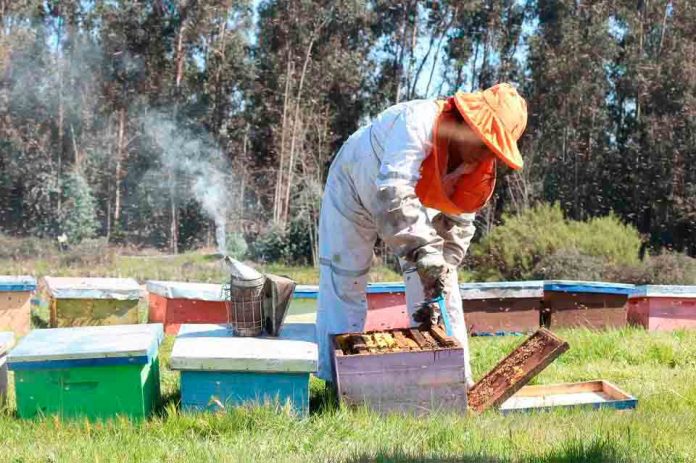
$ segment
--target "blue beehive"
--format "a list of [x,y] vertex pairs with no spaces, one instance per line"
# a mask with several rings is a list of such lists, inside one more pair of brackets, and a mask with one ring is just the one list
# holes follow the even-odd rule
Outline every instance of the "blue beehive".
[[214,410],[231,406],[276,403],[281,405],[290,404],[294,411],[303,417],[309,412],[309,375],[316,370],[318,358],[314,324],[298,323],[283,324],[279,337],[238,337],[225,325],[183,325],[173,347],[170,363],[172,369],[181,371],[181,394],[182,408],[190,410]]

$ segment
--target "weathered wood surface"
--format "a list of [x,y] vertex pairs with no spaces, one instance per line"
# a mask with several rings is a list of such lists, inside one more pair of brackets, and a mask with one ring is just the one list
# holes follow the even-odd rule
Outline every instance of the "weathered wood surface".
[[306,416],[309,412],[309,373],[238,372],[222,371],[181,371],[181,402],[183,410],[211,410],[216,411],[225,410],[229,407],[239,406],[266,405],[282,407],[289,405],[295,413],[301,416]]
[[11,367],[34,362],[49,362],[70,360],[123,358],[127,357],[148,359],[156,353],[157,347],[163,338],[163,328],[161,324],[147,324],[143,325],[128,325],[64,328],[34,330],[20,341],[17,347],[10,352],[8,359]]
[[463,283],[459,285],[462,298],[465,301],[469,300],[490,299],[541,299],[543,296],[544,282],[540,280],[535,280],[531,281],[501,282]]
[[29,332],[31,327],[31,305],[32,291],[9,291],[7,292],[0,292],[0,330],[10,330],[21,336]]
[[318,360],[318,350],[315,341],[315,324],[290,323],[283,325],[279,337],[236,337],[226,325],[182,325],[174,345],[170,361],[171,368],[177,370],[208,370],[274,372],[315,372]]
[[95,299],[80,298],[76,299],[51,299],[50,304],[51,310],[50,323],[52,327],[71,327],[134,324],[139,323],[139,301],[131,299]]
[[336,381],[340,398],[350,405],[365,405],[379,412],[389,412],[393,411],[422,414],[440,410],[466,410],[466,385],[464,381],[463,352],[462,348],[451,348],[434,351],[416,351],[334,357]]
[[472,333],[521,332],[533,332],[541,326],[541,313],[543,298],[532,298],[476,299],[463,300],[463,307],[467,330]]
[[641,326],[651,331],[671,331],[677,329],[696,329],[696,298],[670,297],[641,297],[631,298],[628,303],[628,319],[630,324]]
[[149,307],[148,316],[150,322],[159,322],[164,324],[164,329],[167,334],[177,334],[182,324],[194,324],[198,323],[207,324],[216,324],[227,323],[229,318],[227,304],[223,301],[218,301],[187,299],[172,299],[153,293],[148,293],[148,303]]
[[613,408],[620,409],[635,408],[637,402],[636,398],[626,393],[607,381],[598,380],[576,383],[530,386],[525,386],[501,405],[501,411],[514,411],[548,409],[562,407],[590,406],[594,408]]
[[0,408],[4,405],[7,394],[8,378],[6,360],[6,355],[8,351],[14,344],[14,334],[11,332],[0,332]]
[[642,285],[636,287],[634,292],[630,296],[631,298],[646,297],[661,297],[684,298],[696,298],[696,285]]
[[546,329],[541,328],[501,361],[469,390],[469,405],[475,412],[482,412],[489,408],[498,406],[510,397],[559,356],[569,348],[568,344]]
[[55,299],[105,299],[128,300],[137,300],[142,296],[142,291],[137,281],[131,278],[86,278],[64,277],[52,277],[48,276],[43,278],[43,283],[49,296]]
[[628,299],[626,294],[594,293],[573,293],[554,291],[545,291],[544,305],[550,312],[550,328],[585,327],[591,329],[618,328],[627,325],[627,314],[626,304]]
[[187,299],[199,301],[224,301],[225,299],[222,285],[218,284],[189,282],[150,280],[146,281],[146,288],[149,294],[156,294],[169,299]]

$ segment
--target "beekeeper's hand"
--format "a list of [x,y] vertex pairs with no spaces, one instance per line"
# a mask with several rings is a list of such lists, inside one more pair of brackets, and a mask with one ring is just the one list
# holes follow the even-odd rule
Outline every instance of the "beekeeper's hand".
[[427,299],[433,299],[441,295],[445,286],[447,278],[450,271],[450,267],[445,260],[441,253],[430,253],[420,256],[416,262],[416,268],[423,286],[424,294]]

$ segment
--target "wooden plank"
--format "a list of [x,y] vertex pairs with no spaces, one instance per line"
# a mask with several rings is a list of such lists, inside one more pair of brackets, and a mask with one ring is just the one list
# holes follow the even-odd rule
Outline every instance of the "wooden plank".
[[601,380],[596,380],[594,381],[546,385],[525,386],[518,391],[514,396],[536,396],[556,394],[566,393],[599,392],[603,390],[603,385]]
[[409,341],[414,342],[406,337],[401,331],[397,330],[392,333],[395,340],[400,349],[408,351],[412,350],[412,344],[409,343]]
[[442,345],[449,347],[453,347],[457,345],[457,343],[453,337],[447,335],[442,327],[438,325],[430,326],[430,333],[435,340],[436,340]]
[[500,362],[469,390],[469,404],[472,410],[479,413],[491,407],[496,407],[501,404],[516,392],[560,355],[569,348],[568,343],[562,340],[546,329],[541,328]]
[[428,345],[430,349],[436,349],[440,347],[438,343],[431,335],[428,331],[422,330],[420,332],[423,337]]
[[430,349],[430,345],[425,339],[421,333],[421,331],[417,329],[409,329],[408,332],[413,340],[416,342],[421,349]]
[[366,346],[369,353],[374,353],[378,352],[378,347],[375,341],[371,335],[367,334],[362,334],[361,337]]
[[368,353],[368,349],[361,335],[352,334],[350,337],[350,341],[352,346],[352,353],[363,354]]
[[346,334],[339,334],[341,335],[336,335],[334,339],[335,339],[336,343],[341,351],[344,352],[349,353],[351,350],[350,335]]

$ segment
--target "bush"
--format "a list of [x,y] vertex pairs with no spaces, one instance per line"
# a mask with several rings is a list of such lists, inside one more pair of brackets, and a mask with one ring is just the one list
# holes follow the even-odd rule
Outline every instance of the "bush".
[[606,272],[606,263],[604,259],[583,254],[575,249],[563,249],[541,259],[534,269],[533,274],[533,278],[538,279],[557,279],[588,280],[593,281],[602,280]]
[[675,252],[665,252],[657,256],[649,256],[645,261],[646,272],[650,278],[652,284],[696,285],[696,259],[690,257],[684,254]]
[[638,258],[641,241],[636,229],[622,223],[614,215],[593,219],[587,222],[578,222],[566,220],[559,205],[543,204],[529,209],[518,215],[503,214],[503,225],[497,226],[477,244],[472,245],[470,262],[478,280],[506,279],[512,280],[533,278],[536,273],[541,271],[537,266],[543,259],[556,253],[561,252],[555,259],[566,261],[568,253],[576,252],[584,257],[593,258],[591,266],[597,267],[599,261],[608,265],[619,264],[629,265],[638,263]]
[[274,227],[265,233],[261,234],[252,242],[249,250],[250,258],[255,261],[260,263],[277,262],[289,264],[305,265],[311,262],[311,242],[309,228],[305,221],[297,219],[289,224],[287,231],[279,227]]
[[249,247],[246,242],[242,234],[238,233],[228,233],[226,237],[226,251],[229,256],[238,260],[243,260],[247,255]]
[[115,264],[115,253],[113,249],[109,248],[105,237],[98,239],[94,239],[84,240],[79,244],[72,247],[60,257],[61,265],[70,266],[95,267],[101,265],[111,266]]
[[26,237],[22,238],[14,237],[8,235],[0,234],[0,258],[19,260],[48,257],[55,254],[57,250],[54,243],[51,240],[34,237]]
[[96,211],[96,205],[90,188],[84,177],[77,172],[71,172],[66,175],[62,182],[63,200],[61,212],[59,219],[59,225],[60,231],[66,234],[68,241],[72,244],[76,244],[82,241],[93,237],[97,228]]

